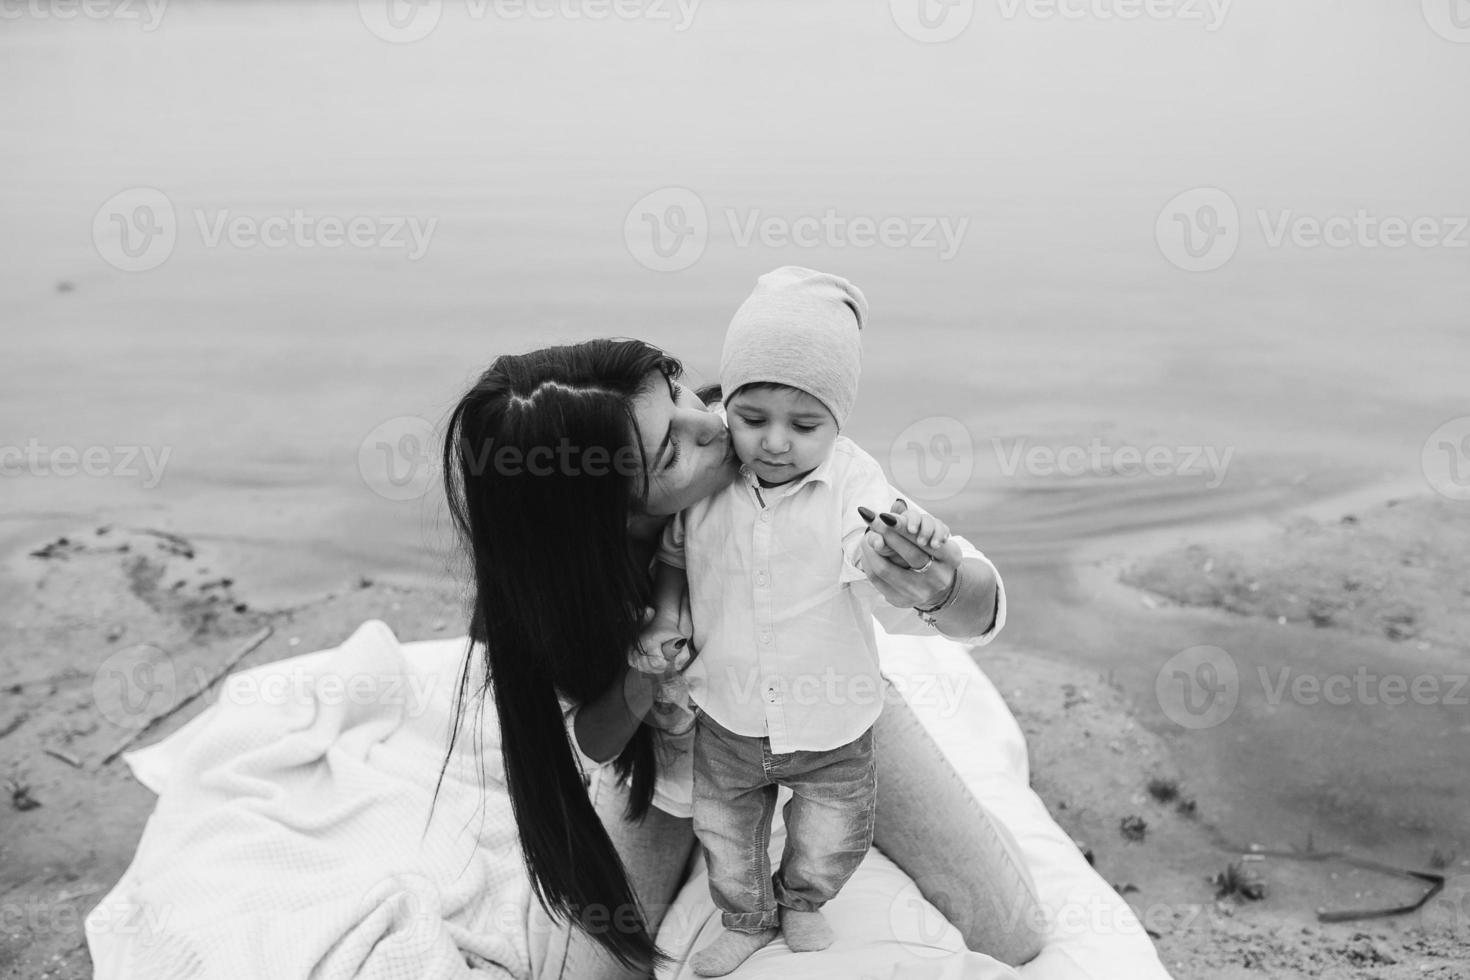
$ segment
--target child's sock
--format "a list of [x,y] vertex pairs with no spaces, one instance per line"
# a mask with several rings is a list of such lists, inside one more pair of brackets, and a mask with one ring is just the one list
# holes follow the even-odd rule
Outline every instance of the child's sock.
[[755,952],[775,939],[780,931],[774,928],[755,933],[741,933],[726,929],[709,945],[694,955],[691,964],[695,974],[704,977],[719,977],[731,973]]
[[780,911],[781,930],[790,949],[794,952],[816,951],[828,948],[835,939],[832,928],[820,910],[806,911],[798,911],[783,906]]

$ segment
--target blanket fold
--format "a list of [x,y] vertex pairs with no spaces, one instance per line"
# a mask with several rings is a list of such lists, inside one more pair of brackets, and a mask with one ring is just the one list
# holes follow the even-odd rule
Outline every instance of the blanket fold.
[[86,921],[98,978],[301,978],[374,980],[524,977],[529,973],[524,927],[530,896],[508,798],[492,786],[500,780],[498,731],[492,722],[480,746],[487,792],[481,792],[472,746],[461,735],[430,823],[429,804],[441,764],[464,643],[438,644],[413,663],[385,623],[369,620],[340,646],[305,663],[269,664],[233,675],[223,685],[217,702],[164,742],[123,756],[160,797],[129,870]]

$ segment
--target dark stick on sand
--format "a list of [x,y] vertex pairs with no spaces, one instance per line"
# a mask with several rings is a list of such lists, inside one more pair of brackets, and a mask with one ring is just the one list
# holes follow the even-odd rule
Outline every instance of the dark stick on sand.
[[266,626],[248,640],[196,690],[185,696],[170,707],[149,719],[143,726],[133,732],[100,761],[98,768],[106,766],[142,737],[156,725],[196,699],[232,670],[247,656],[267,640],[273,633],[273,627]]

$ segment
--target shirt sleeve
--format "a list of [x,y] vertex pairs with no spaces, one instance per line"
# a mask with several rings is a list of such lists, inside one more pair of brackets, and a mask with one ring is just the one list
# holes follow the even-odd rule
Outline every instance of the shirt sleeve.
[[[896,496],[880,466],[876,460],[858,447],[854,447],[854,462],[842,483],[841,523],[844,558],[842,577],[843,584],[867,581],[862,565],[862,539],[868,528],[856,509],[861,506],[878,513],[886,511]],[[887,605],[879,599],[878,605]]]
[[684,515],[680,511],[666,525],[662,533],[656,555],[657,560],[669,566],[682,569],[686,568],[684,541]]

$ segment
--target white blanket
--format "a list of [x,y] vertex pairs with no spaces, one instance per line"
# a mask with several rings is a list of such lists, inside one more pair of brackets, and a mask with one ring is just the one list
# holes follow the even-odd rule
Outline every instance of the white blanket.
[[[160,795],[126,874],[86,919],[86,931],[97,980],[183,980],[187,978],[416,980],[458,977],[530,978],[526,926],[531,897],[503,784],[494,711],[462,729],[426,836],[429,804],[441,763],[465,642],[463,638],[401,644],[382,622],[367,621],[341,646],[232,674],[215,704],[161,742],[123,756],[139,780]],[[896,678],[946,671],[965,682],[962,711],[918,710],[968,784],[1020,840],[1053,925],[1043,956],[1015,972],[962,947],[959,938],[883,855],[873,852],[830,909],[839,940],[829,952],[801,955],[801,977],[1052,978],[1165,978],[1151,944],[1124,902],[1092,871],[1028,787],[1024,740],[1009,711],[962,646],[940,638],[891,637],[880,631],[885,671]],[[673,976],[688,977],[687,958],[719,928],[702,870],[687,883],[658,938],[679,960]],[[736,978],[792,976],[792,956],[780,942],[752,957]]]

